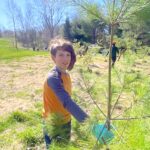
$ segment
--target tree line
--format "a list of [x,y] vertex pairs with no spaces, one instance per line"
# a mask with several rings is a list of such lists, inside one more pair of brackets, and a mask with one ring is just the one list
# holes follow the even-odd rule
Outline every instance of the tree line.
[[[87,0],[63,0],[65,1],[57,0],[36,0],[26,1],[24,9],[20,7],[15,0],[6,0],[6,13],[12,27],[12,30],[0,30],[0,36],[10,36],[14,37],[14,45],[17,49],[18,45],[18,42],[22,44],[23,47],[31,48],[34,50],[43,49],[47,49],[47,47],[49,40],[57,36],[62,36],[74,42],[86,42],[101,45],[108,48],[109,46],[109,38],[111,25],[109,20],[111,15],[107,15],[112,12],[109,12],[112,6],[110,1],[104,0],[103,2]],[[119,21],[115,23],[114,30],[114,35],[119,38],[130,37],[140,41],[142,45],[143,44],[150,45],[150,31],[149,27],[150,23],[150,18],[148,14],[150,13],[150,5],[147,0],[143,0],[139,1],[135,0],[128,1],[124,0],[118,0],[116,3],[114,12],[122,15],[120,16],[116,16]],[[103,5],[107,3],[107,8],[111,7],[107,10]],[[144,7],[145,8],[140,10],[138,6]],[[135,4],[136,8],[132,6]],[[123,11],[120,14],[119,11]],[[137,10],[134,12],[132,11]],[[124,11],[123,7],[124,5]]]

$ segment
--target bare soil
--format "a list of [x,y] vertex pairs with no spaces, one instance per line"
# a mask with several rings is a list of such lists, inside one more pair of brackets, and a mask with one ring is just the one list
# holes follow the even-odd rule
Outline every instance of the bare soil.
[[37,57],[32,57],[24,58],[23,60],[19,61],[14,61],[10,63],[5,63],[1,62],[0,67],[0,116],[4,115],[5,113],[9,113],[18,109],[25,110],[34,107],[34,103],[37,101],[41,101],[42,99],[42,90],[45,77],[47,73],[50,68],[50,65],[52,65],[52,61],[47,57],[43,56],[35,56]]

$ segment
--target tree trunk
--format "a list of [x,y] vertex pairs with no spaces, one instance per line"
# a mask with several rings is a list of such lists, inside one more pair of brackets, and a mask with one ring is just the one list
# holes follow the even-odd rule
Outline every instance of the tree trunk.
[[110,130],[110,126],[111,112],[111,105],[112,95],[111,80],[111,68],[112,70],[111,62],[112,52],[112,48],[113,34],[113,25],[111,25],[111,30],[110,43],[109,58],[109,62],[108,77],[108,95],[107,110],[107,124],[108,130]]
[[14,32],[15,44],[15,48],[18,49],[17,40],[17,35],[15,22],[14,17],[13,20]]

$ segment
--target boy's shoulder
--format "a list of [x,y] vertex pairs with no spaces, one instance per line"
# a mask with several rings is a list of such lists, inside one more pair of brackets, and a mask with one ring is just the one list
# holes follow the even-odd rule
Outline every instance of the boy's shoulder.
[[52,69],[48,74],[48,79],[51,78],[61,77],[61,73],[56,67]]

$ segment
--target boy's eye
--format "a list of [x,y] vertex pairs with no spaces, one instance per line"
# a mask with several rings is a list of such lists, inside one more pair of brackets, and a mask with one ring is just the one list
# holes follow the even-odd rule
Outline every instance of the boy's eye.
[[[64,55],[66,54],[60,53],[59,56],[66,56]],[[66,55],[68,57],[70,57],[72,55],[69,53],[67,54]]]
[[67,56],[71,56],[70,52],[69,54],[68,52]]

